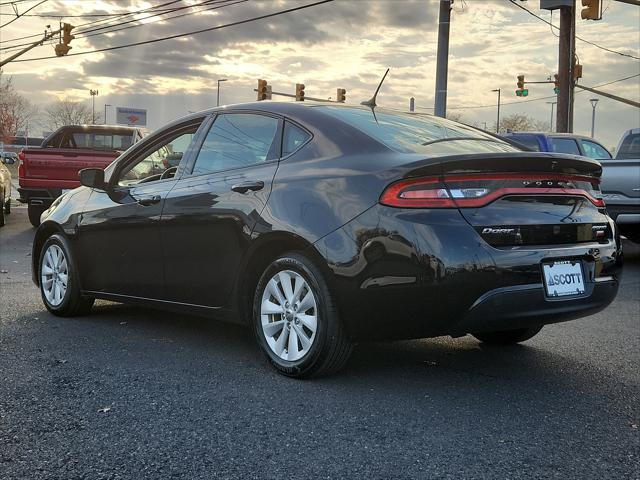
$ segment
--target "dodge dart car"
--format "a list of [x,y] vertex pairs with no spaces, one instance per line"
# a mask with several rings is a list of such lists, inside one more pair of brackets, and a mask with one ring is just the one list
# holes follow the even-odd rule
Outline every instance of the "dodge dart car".
[[[344,366],[355,341],[472,335],[489,344],[511,344],[532,338],[544,325],[590,315],[605,308],[617,294],[622,263],[620,240],[614,223],[607,215],[599,188],[601,167],[597,161],[577,156],[523,151],[486,132],[431,116],[354,106],[262,102],[212,109],[177,120],[134,145],[105,170],[87,169],[80,171],[81,187],[60,196],[44,214],[33,244],[33,275],[47,309],[57,315],[87,314],[96,298],[135,303],[249,323],[265,356],[281,374],[298,377],[327,374]],[[163,157],[167,145],[186,143],[176,166]]]

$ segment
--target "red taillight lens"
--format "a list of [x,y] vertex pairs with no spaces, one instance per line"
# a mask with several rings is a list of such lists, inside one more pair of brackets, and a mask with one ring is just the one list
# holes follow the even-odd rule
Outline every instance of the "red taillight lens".
[[550,195],[555,196],[559,195],[580,196],[587,198],[598,207],[605,207],[599,187],[599,182],[597,178],[575,175],[526,173],[522,174],[503,174],[454,175],[437,178],[424,178],[404,180],[390,185],[382,195],[380,202],[388,206],[414,208],[474,208],[481,207],[507,195]]

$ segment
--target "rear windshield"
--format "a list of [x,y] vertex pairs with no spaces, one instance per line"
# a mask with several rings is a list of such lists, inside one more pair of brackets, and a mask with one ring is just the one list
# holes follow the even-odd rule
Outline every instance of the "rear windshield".
[[128,131],[116,130],[112,131],[108,130],[92,131],[65,130],[63,129],[47,141],[44,147],[79,149],[106,150],[126,150],[133,144],[133,131]]
[[640,159],[640,133],[638,134],[632,134],[627,136],[622,143],[618,152],[616,156],[617,159]]
[[[317,106],[323,111],[351,125],[394,150],[405,153],[454,154],[458,153],[491,152],[512,152],[520,150],[497,138],[472,127],[460,124],[444,119],[424,114],[398,112],[382,109],[375,109],[375,117],[370,108],[349,108],[333,106]],[[445,149],[443,143],[448,143]]]
[[540,145],[537,138],[532,135],[513,135],[508,137],[517,143],[522,145],[532,151],[540,151]]

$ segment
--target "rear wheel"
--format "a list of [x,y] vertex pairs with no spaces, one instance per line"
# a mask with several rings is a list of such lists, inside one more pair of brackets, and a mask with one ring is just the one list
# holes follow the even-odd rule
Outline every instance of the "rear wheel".
[[4,194],[0,192],[0,227],[5,225],[5,209],[3,208],[5,204],[4,198]]
[[29,204],[28,207],[28,214],[29,220],[33,227],[38,227],[40,224],[40,218],[42,214],[46,209],[45,207],[37,205],[33,205]]
[[492,332],[472,333],[473,336],[484,343],[495,345],[509,345],[525,341],[530,339],[540,332],[543,326],[536,327]]
[[4,211],[7,215],[11,213],[11,199],[7,199],[4,204]]
[[39,282],[42,299],[47,309],[52,313],[59,316],[71,316],[85,314],[89,312],[94,302],[94,298],[83,297],[80,292],[77,272],[72,254],[67,241],[63,236],[56,234],[48,238],[41,249],[38,272],[39,276]]
[[302,378],[329,374],[337,371],[344,366],[350,355],[352,346],[342,326],[335,303],[324,276],[320,269],[304,256],[297,253],[290,253],[277,259],[266,268],[261,277],[256,288],[253,306],[253,326],[258,344],[270,362],[280,373],[292,377]]

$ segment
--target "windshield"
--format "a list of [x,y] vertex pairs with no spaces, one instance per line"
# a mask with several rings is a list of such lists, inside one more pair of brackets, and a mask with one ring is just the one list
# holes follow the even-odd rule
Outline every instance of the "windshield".
[[636,159],[640,158],[640,133],[629,135],[625,138],[617,154],[616,159]]
[[[398,112],[382,109],[375,109],[375,117],[370,108],[349,108],[333,106],[317,106],[323,111],[347,123],[360,130],[394,150],[404,153],[428,153],[432,154],[444,150],[451,154],[462,153],[474,153],[478,148],[483,152],[515,152],[520,150],[497,138],[478,129],[444,119],[424,114]],[[443,142],[451,143],[443,150]]]

